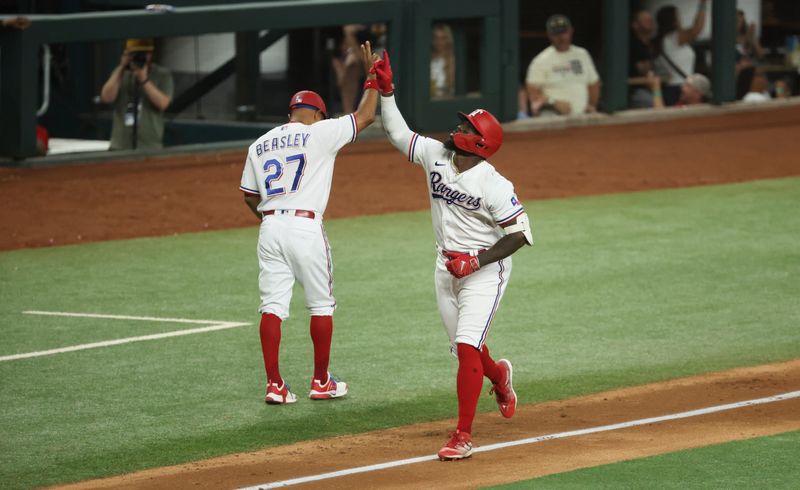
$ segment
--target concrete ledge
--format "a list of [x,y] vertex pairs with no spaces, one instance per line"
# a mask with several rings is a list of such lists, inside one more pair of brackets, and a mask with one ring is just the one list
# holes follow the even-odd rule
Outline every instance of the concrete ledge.
[[[789,99],[775,100],[758,103],[735,102],[719,106],[704,104],[682,108],[640,109],[622,111],[612,114],[597,113],[572,116],[556,116],[514,121],[502,124],[505,132],[525,132],[611,125],[649,123],[668,120],[770,110],[791,107],[800,108],[800,95]],[[71,153],[32,158],[21,160],[0,159],[0,166],[20,168],[35,168],[71,164],[107,163],[160,158],[184,154],[244,150],[252,143],[253,139],[173,146],[154,150]],[[380,115],[375,122],[359,134],[358,141],[385,140]]]
[[662,109],[637,109],[622,111],[612,114],[599,113],[570,116],[555,116],[513,121],[503,125],[505,132],[519,132],[549,130],[591,126],[642,123],[646,123],[685,118],[721,115],[746,112],[754,112],[780,108],[795,107],[800,108],[800,95],[787,99],[774,100],[758,103],[735,102],[719,106],[707,104],[703,104],[686,107],[670,107]]
[[156,150],[137,150],[103,151],[68,153],[29,158],[21,160],[0,159],[0,166],[18,168],[38,168],[74,164],[111,163],[160,158],[183,154],[240,150],[245,150],[252,141],[248,140],[174,146]]

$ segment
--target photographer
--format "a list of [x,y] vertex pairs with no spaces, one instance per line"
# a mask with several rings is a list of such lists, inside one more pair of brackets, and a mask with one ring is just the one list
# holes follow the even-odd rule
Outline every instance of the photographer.
[[110,150],[135,149],[156,149],[163,148],[164,112],[169,105],[173,94],[173,82],[171,73],[165,68],[152,63],[154,47],[153,39],[128,39],[119,64],[112,72],[101,91],[101,100],[105,103],[114,105]]

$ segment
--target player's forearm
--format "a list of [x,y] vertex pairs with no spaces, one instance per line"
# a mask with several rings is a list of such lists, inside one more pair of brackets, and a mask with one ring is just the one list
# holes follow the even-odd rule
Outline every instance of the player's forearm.
[[384,129],[391,143],[399,150],[404,153],[408,150],[409,144],[414,134],[408,127],[397,106],[393,95],[381,97],[382,119]]
[[503,259],[511,255],[527,243],[523,232],[516,232],[502,237],[496,244],[486,251],[478,255],[478,259],[481,267]]
[[354,115],[356,119],[359,131],[360,131],[372,124],[375,120],[375,115],[377,110],[378,98],[378,89],[368,89],[364,91],[358,107]]
[[261,213],[256,209],[260,203],[260,196],[252,196],[248,194],[245,194],[244,199],[245,203],[257,218],[260,222],[262,218]]

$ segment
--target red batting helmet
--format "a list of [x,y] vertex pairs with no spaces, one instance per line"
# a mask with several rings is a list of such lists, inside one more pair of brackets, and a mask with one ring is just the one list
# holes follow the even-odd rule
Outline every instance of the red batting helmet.
[[325,104],[321,96],[315,92],[307,90],[303,90],[298,92],[292,96],[289,107],[291,111],[297,108],[312,108],[321,111],[324,117],[327,118],[327,112]]
[[452,135],[453,142],[456,147],[462,150],[479,156],[484,158],[488,158],[498,150],[502,144],[503,140],[503,130],[497,119],[489,112],[483,109],[477,109],[468,114],[458,113],[459,117],[472,125],[478,134],[470,134],[457,132]]

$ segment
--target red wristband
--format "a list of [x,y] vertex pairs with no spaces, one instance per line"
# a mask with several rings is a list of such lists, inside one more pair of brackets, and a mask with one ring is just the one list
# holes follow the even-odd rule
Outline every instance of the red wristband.
[[372,89],[379,90],[379,85],[377,80],[375,79],[366,79],[363,85],[363,90],[365,91],[369,89]]

